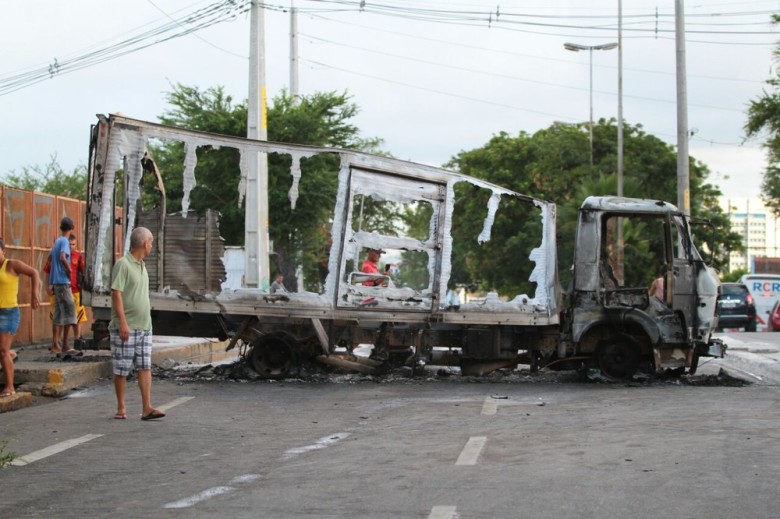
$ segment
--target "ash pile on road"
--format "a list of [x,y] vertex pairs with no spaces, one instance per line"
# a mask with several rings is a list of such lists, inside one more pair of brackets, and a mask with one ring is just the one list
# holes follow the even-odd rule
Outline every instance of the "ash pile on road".
[[688,377],[683,383],[687,385],[698,386],[715,386],[738,387],[742,387],[752,385],[752,382],[732,376],[727,372],[722,367],[716,375],[705,375]]
[[[591,383],[620,384],[632,386],[673,385],[740,387],[752,384],[747,381],[734,377],[721,369],[718,374],[698,375],[652,375],[640,372],[630,380],[612,380],[605,377],[597,370],[559,371],[542,370],[532,374],[528,366],[522,366],[515,369],[501,369],[482,376],[462,376],[458,367],[444,367],[428,366],[414,370],[406,365],[377,374],[360,374],[314,363],[308,363],[296,369],[282,380],[287,382],[348,384],[367,383],[425,383],[447,381],[452,383],[561,384],[576,384]],[[269,379],[257,373],[243,360],[213,365],[180,364],[170,360],[154,367],[154,377],[182,382],[224,381],[249,382],[275,382],[280,380]]]

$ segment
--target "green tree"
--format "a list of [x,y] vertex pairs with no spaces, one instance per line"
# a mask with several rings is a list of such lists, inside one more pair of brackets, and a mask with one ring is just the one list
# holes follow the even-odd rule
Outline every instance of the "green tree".
[[[615,169],[617,150],[615,120],[602,120],[594,126],[594,165],[589,165],[589,147],[587,126],[583,124],[570,125],[558,123],[531,135],[523,131],[515,137],[503,132],[493,136],[484,147],[459,153],[447,165],[464,173],[493,182],[523,194],[555,202],[559,208],[557,221],[559,277],[564,286],[570,279],[578,209],[585,197],[592,195],[611,195],[616,193]],[[674,148],[655,137],[644,132],[641,126],[624,124],[624,196],[676,201],[676,156]],[[534,238],[530,226],[523,226],[517,236],[508,235],[512,222],[524,221],[512,212],[498,213],[493,236],[501,236],[488,257],[493,268],[484,268],[481,261],[473,262],[469,259],[480,254],[476,245],[455,252],[453,271],[454,282],[479,279],[482,286],[491,286],[503,293],[518,293],[517,278],[526,279],[531,271],[504,268],[525,258],[518,257],[517,243]],[[721,193],[718,188],[706,182],[709,171],[703,163],[691,158],[690,179],[692,217],[711,219],[716,229],[716,266],[726,264],[729,251],[741,249],[741,240],[738,234],[731,232],[728,219],[719,206],[717,198]],[[658,269],[648,251],[660,250],[661,244],[648,241],[642,229],[628,226],[624,232],[625,250],[636,258],[647,258],[645,262],[631,262],[632,275],[638,275],[645,268],[651,274]],[[484,217],[486,199],[465,196],[464,206],[456,209],[455,217],[464,222],[464,230],[473,235]],[[469,263],[479,264],[481,271],[476,271]]]
[[[780,216],[780,69],[776,68],[774,72],[774,76],[766,81],[767,86],[760,97],[750,102],[747,114],[747,122],[745,126],[745,133],[748,138],[753,138],[763,134],[767,137],[764,146],[768,153],[768,164],[763,176],[761,191],[763,200],[776,216]],[[776,62],[780,62],[780,45],[773,51],[773,58]],[[780,23],[780,15],[772,15],[772,24]]]
[[76,167],[69,173],[64,170],[58,162],[56,154],[52,154],[45,165],[32,165],[22,167],[21,172],[17,173],[13,170],[6,175],[3,181],[6,185],[17,188],[82,200],[86,198],[87,173],[86,168],[83,164]]
[[[330,241],[330,220],[335,202],[339,166],[338,157],[332,154],[324,154],[302,159],[299,197],[293,210],[287,196],[293,180],[290,174],[291,159],[290,155],[270,154],[268,176],[270,228],[269,233],[273,242],[275,267],[289,279],[294,279],[298,267],[303,267],[306,281],[314,283],[306,289],[316,290],[324,278]],[[350,122],[359,110],[346,93],[317,93],[294,100],[283,92],[268,106],[268,137],[270,141],[376,151],[382,142],[378,139],[364,139],[359,134],[359,129]],[[228,245],[242,245],[244,238],[244,210],[239,204],[240,157],[237,150],[198,148],[196,176],[198,186],[191,192],[190,207],[199,213],[210,207],[222,211],[220,230]],[[172,108],[159,117],[162,123],[189,129],[242,137],[246,135],[247,102],[236,103],[220,86],[204,89],[177,84],[166,97]],[[169,212],[180,210],[183,193],[182,178],[184,153],[183,144],[161,144],[154,152],[166,185]]]

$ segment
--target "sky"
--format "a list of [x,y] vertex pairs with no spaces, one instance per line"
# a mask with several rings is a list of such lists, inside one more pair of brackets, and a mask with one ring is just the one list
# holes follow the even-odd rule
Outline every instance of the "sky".
[[[461,151],[482,147],[496,133],[535,132],[557,122],[573,123],[589,121],[591,71],[594,119],[618,117],[618,50],[593,51],[591,70],[588,53],[565,51],[564,42],[590,46],[617,42],[617,0],[383,0],[379,2],[343,0],[267,1],[264,13],[266,84],[269,98],[290,87],[290,5],[298,9],[298,90],[304,95],[320,91],[348,92],[361,111],[354,121],[364,136],[384,139],[383,148],[399,158],[440,166]],[[220,85],[238,102],[248,97],[249,16],[243,0],[78,0],[0,0],[0,177],[32,165],[45,165],[53,155],[66,171],[87,162],[89,129],[98,114],[118,113],[153,122],[170,107],[164,97],[178,83],[203,89]],[[758,197],[766,158],[759,139],[745,142],[744,129],[748,104],[761,95],[775,67],[771,54],[779,38],[769,22],[772,12],[780,13],[777,1],[725,0],[687,2],[685,7],[689,140],[689,153],[711,169],[710,182],[719,186],[727,197]],[[674,25],[674,0],[623,0],[623,117],[627,124],[641,124],[645,131],[675,146],[677,133]],[[186,16],[233,5],[233,12],[223,20],[198,18],[213,24],[194,32]]]

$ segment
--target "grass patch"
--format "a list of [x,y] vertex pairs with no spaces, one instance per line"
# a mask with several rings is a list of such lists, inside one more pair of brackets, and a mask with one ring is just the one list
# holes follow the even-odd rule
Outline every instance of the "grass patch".
[[18,457],[14,452],[7,450],[9,440],[2,440],[0,443],[0,468],[4,468],[10,466],[13,461]]

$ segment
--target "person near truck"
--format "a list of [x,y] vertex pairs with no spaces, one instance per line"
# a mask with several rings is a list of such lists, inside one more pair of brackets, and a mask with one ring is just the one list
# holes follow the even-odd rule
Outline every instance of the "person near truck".
[[14,369],[13,362],[17,354],[11,350],[13,338],[18,329],[20,318],[20,310],[18,304],[19,275],[24,275],[30,277],[32,282],[31,293],[31,308],[36,310],[39,306],[39,300],[38,296],[40,287],[39,275],[37,271],[22,261],[6,258],[4,240],[0,237],[0,362],[5,378],[5,386],[0,394],[0,398],[8,397],[15,394],[14,379]]
[[[77,241],[75,234],[71,233],[69,236],[69,244],[71,251],[71,276],[70,285],[74,300],[76,311],[76,324],[72,326],[74,339],[81,337],[80,328],[80,323],[87,321],[86,311],[84,307],[81,303],[81,280],[85,271],[85,265],[84,256],[76,249]],[[52,352],[61,350],[61,345],[58,328],[52,323],[52,345],[50,349]],[[52,289],[47,283],[47,291],[50,297],[50,310],[49,315],[50,319],[54,324],[53,315],[55,304],[55,298]],[[44,266],[43,270],[46,275],[45,278],[47,281],[51,271],[51,256],[49,256]]]
[[151,306],[149,294],[149,279],[144,260],[152,251],[153,235],[146,227],[136,227],[130,235],[130,251],[115,264],[112,271],[111,284],[112,307],[109,328],[117,409],[113,418],[122,420],[127,418],[125,399],[127,377],[134,365],[138,373],[138,384],[142,401],[141,420],[152,420],[164,417],[165,413],[153,407],[151,401],[151,366],[152,332]]
[[67,216],[62,218],[60,225],[61,235],[55,242],[51,250],[51,269],[48,279],[50,294],[54,295],[53,323],[56,337],[62,337],[62,346],[53,342],[51,351],[55,353],[63,352],[63,354],[76,355],[83,353],[68,346],[68,332],[70,327],[76,325],[77,321],[75,301],[71,289],[71,251],[69,241],[69,235],[74,227],[73,220]]
[[376,275],[376,277],[363,282],[363,285],[368,286],[386,286],[387,280],[380,276],[380,272],[378,264],[380,258],[384,251],[380,249],[370,248],[367,251],[367,255],[365,260],[362,265],[361,272],[364,273]]
[[284,285],[284,277],[282,273],[277,273],[276,277],[270,288],[270,293],[273,294],[282,293],[286,293],[287,291]]
[[649,290],[649,295],[657,297],[659,300],[664,301],[665,276],[667,270],[665,265],[660,267],[657,278],[653,281]]

